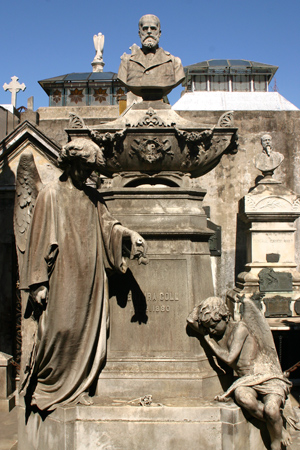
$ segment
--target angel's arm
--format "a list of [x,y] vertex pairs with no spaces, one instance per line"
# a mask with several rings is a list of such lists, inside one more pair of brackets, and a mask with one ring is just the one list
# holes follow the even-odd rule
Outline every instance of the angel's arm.
[[241,352],[244,343],[247,336],[248,336],[249,332],[246,326],[242,322],[238,323],[233,332],[231,343],[228,348],[222,348],[215,339],[211,338],[209,335],[205,336],[207,342],[217,356],[227,364],[230,365],[235,361]]
[[47,286],[44,284],[40,284],[38,285],[34,285],[30,287],[30,294],[32,298],[33,298],[35,302],[41,305],[45,305],[47,303],[48,297],[48,286]]

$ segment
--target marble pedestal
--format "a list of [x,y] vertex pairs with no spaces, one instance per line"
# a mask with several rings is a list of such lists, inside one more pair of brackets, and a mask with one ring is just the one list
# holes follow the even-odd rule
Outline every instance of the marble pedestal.
[[213,288],[208,240],[212,233],[206,226],[207,219],[202,207],[205,190],[197,188],[140,186],[135,188],[121,187],[103,191],[104,198],[111,213],[120,220],[123,225],[137,231],[147,240],[149,261],[147,266],[139,265],[133,260],[126,275],[112,277],[110,285],[110,310],[111,322],[106,365],[100,376],[97,391],[99,396],[103,395],[112,398],[135,398],[150,394],[159,398],[166,395],[175,398],[186,398],[211,399],[223,389],[221,383],[226,384],[221,375],[217,375],[213,362],[209,360],[198,339],[192,335],[186,327],[186,318],[197,302],[213,294]]
[[149,407],[105,404],[89,406],[60,407],[43,421],[38,415],[31,415],[25,428],[24,421],[24,409],[20,407],[19,416],[19,432],[22,437],[19,441],[18,450],[142,450],[185,450],[189,449],[206,450],[266,450],[262,437],[266,436],[263,424],[261,424],[262,430],[246,420],[240,408],[234,404],[206,403],[196,405],[195,402],[177,401],[177,406],[172,400],[167,400],[163,406]]

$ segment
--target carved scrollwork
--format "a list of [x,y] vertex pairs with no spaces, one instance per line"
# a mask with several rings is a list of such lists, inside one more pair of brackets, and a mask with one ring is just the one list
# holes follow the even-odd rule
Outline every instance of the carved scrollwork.
[[142,127],[170,127],[175,125],[175,122],[171,121],[167,122],[163,120],[158,116],[156,111],[152,108],[149,108],[145,115],[139,120],[137,122],[133,123],[127,123],[126,126],[129,127],[137,128]]
[[69,113],[69,123],[68,127],[70,128],[74,128],[78,129],[82,128],[86,128],[86,126],[82,118],[79,116],[73,113]]
[[146,161],[152,163],[159,161],[165,158],[165,155],[169,155],[173,160],[174,154],[171,149],[171,145],[169,140],[167,139],[162,140],[156,137],[152,138],[134,139],[134,144],[131,145],[131,149],[129,154],[132,158],[135,154],[142,161]]
[[121,167],[118,161],[118,155],[123,152],[123,143],[126,133],[126,129],[113,133],[108,132],[102,133],[96,130],[90,130],[90,135],[94,142],[96,142],[102,151],[107,161],[108,161],[116,168],[120,169]]
[[298,211],[300,210],[300,198],[298,197],[293,203],[292,208],[293,210]]
[[217,127],[234,127],[234,121],[233,116],[234,112],[232,111],[227,111],[229,112],[225,112],[219,119],[217,125]]

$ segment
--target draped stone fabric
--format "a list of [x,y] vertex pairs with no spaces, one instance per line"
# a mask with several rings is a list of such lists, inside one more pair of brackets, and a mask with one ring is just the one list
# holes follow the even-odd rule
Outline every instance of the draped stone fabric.
[[119,223],[111,217],[98,192],[86,186],[81,190],[61,179],[46,187],[39,193],[29,235],[23,277],[25,289],[40,283],[49,285],[49,296],[46,308],[39,320],[38,333],[29,377],[23,391],[32,392],[31,404],[42,410],[52,410],[59,404],[65,404],[76,400],[97,378],[106,354],[106,347],[108,320],[108,295],[105,269],[118,269],[122,271],[122,237],[123,227],[114,225]]

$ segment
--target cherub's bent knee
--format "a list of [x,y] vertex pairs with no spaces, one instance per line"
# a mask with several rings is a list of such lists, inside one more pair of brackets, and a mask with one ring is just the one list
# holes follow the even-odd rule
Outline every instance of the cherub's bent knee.
[[235,399],[238,404],[246,409],[253,406],[253,403],[256,403],[256,397],[252,394],[254,393],[250,392],[248,388],[242,387],[238,387],[235,391],[234,396],[235,394]]
[[264,413],[265,419],[272,422],[276,422],[281,418],[281,414],[279,405],[275,402],[277,401],[269,401],[264,407]]

